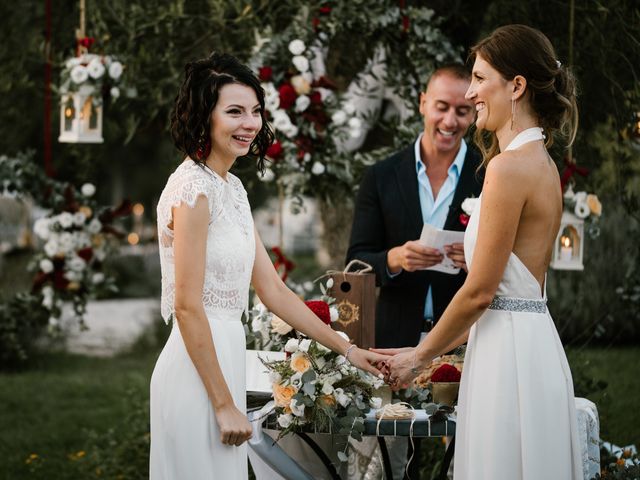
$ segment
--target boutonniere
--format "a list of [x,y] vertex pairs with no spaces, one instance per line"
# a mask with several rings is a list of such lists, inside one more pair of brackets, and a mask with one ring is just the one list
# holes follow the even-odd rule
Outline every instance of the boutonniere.
[[459,217],[459,222],[465,227],[467,226],[471,215],[476,207],[479,200],[479,198],[473,197],[468,197],[462,202],[461,206],[462,212]]

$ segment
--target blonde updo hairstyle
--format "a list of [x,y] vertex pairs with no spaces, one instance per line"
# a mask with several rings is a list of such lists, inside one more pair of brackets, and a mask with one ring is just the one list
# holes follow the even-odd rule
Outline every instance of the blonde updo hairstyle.
[[[495,69],[507,80],[512,80],[518,75],[523,76],[527,82],[525,94],[531,107],[546,135],[545,146],[551,146],[554,134],[566,138],[568,146],[572,144],[576,135],[578,119],[578,113],[576,101],[576,82],[570,70],[559,62],[549,39],[541,32],[525,25],[514,24],[501,27],[471,48],[469,59],[472,64],[479,55]],[[474,140],[483,155],[483,162],[485,166],[499,151],[498,141],[495,133],[477,129],[474,134]]]

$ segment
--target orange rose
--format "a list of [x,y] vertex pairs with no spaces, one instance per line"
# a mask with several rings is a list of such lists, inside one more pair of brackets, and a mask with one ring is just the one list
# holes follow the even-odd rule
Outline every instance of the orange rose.
[[303,373],[307,371],[311,367],[311,363],[305,355],[301,354],[299,355],[293,355],[290,362],[290,365],[293,370],[299,373]]
[[273,314],[271,322],[272,332],[277,333],[281,335],[285,335],[289,333],[293,328],[283,320],[274,314]]
[[336,405],[336,401],[334,396],[332,395],[323,395],[319,397],[320,402],[324,405],[328,407],[333,407]]
[[595,216],[600,216],[602,212],[602,206],[598,198],[595,194],[588,194],[586,200],[587,204],[592,214],[597,215]]
[[293,385],[285,386],[276,383],[271,387],[273,388],[274,400],[277,406],[282,407],[287,407],[290,403],[293,396],[297,393],[297,389]]

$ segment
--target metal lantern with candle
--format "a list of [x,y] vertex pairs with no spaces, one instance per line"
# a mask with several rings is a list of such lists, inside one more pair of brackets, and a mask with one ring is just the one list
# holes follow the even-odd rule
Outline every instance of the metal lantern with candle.
[[120,97],[120,90],[117,86],[123,71],[123,65],[113,57],[89,53],[89,48],[94,44],[94,39],[85,35],[85,23],[84,19],[85,11],[84,0],[80,0],[80,27],[76,32],[76,56],[66,60],[61,71],[61,83],[59,88],[60,98],[60,134],[58,141],[68,143],[102,143],[103,107],[103,97],[107,94],[112,100]]
[[560,229],[556,240],[551,263],[551,267],[557,270],[583,270],[584,228],[584,221],[573,214],[565,211],[562,216]]

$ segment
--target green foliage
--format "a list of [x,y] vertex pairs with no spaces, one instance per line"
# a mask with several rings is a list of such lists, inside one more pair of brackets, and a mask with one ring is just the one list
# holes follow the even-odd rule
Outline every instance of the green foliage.
[[48,326],[49,314],[47,309],[42,306],[42,295],[33,295],[29,293],[19,293],[5,303],[0,303],[0,369],[11,369],[22,366],[36,348],[36,343]]

